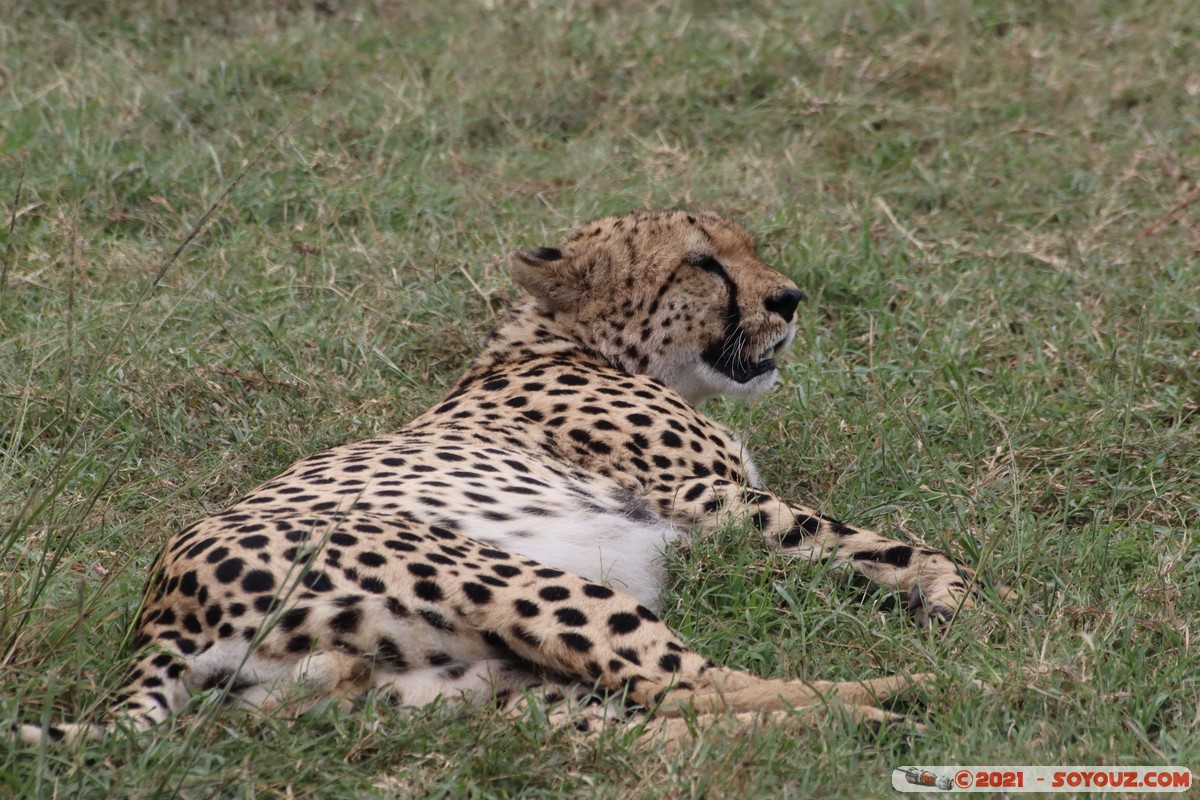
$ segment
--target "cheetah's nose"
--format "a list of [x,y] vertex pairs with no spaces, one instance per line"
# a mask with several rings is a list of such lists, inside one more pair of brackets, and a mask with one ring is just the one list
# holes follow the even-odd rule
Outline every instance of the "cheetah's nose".
[[794,288],[787,288],[775,295],[767,298],[764,302],[765,308],[770,312],[776,313],[786,321],[790,322],[800,301],[805,299],[805,295],[801,290]]

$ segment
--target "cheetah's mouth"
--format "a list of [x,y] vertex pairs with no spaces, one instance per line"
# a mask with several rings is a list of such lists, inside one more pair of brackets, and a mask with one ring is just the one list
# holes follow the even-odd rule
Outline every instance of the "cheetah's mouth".
[[711,345],[702,353],[702,360],[715,370],[736,382],[744,384],[762,375],[775,371],[777,367],[773,357],[786,347],[791,338],[790,330],[752,356],[746,354],[747,336],[740,326],[727,334],[722,340]]

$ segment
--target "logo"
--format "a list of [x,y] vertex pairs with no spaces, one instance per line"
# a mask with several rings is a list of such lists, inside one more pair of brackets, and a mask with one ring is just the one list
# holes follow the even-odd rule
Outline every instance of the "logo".
[[1177,766],[957,766],[917,766],[896,767],[892,774],[892,788],[902,792],[979,792],[1007,794],[1033,792],[1064,792],[1076,794],[1081,792],[1160,793],[1186,792],[1193,786],[1193,776],[1189,769]]
[[915,767],[900,769],[908,783],[918,786],[936,788],[942,790],[949,790],[954,786],[954,782],[947,776],[939,776],[932,772]]

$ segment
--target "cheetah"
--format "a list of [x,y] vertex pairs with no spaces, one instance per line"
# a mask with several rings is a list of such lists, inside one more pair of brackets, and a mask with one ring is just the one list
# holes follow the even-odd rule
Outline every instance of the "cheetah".
[[748,724],[772,715],[813,715],[826,701],[838,701],[853,718],[873,725],[902,720],[877,704],[926,676],[892,676],[840,683],[769,679],[718,666],[692,650],[656,616],[667,577],[663,553],[672,543],[739,520],[764,548],[845,568],[902,595],[920,625],[947,619],[974,604],[974,572],[944,553],[890,540],[782,498],[766,488],[739,437],[698,409],[709,396],[760,396],[779,379],[775,358],[792,343],[802,293],[791,280],[764,264],[746,230],[713,212],[635,212],[585,223],[562,246],[517,251],[511,258],[512,277],[522,291],[445,399],[398,431],[310,455],[221,511],[175,534],[153,567],[137,626],[133,664],[107,715],[98,723],[18,726],[25,741],[94,739],[115,727],[145,731],[183,707],[191,691],[218,688],[254,708],[303,710],[318,702],[350,703],[373,689],[408,707],[448,698],[516,707],[531,697],[615,696],[627,719],[675,719],[703,713]]

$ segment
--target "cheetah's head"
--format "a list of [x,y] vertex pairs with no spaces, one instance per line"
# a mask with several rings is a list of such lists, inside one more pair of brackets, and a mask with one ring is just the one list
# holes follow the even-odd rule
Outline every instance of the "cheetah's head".
[[572,335],[630,373],[647,373],[670,385],[695,404],[716,394],[751,396],[766,392],[779,376],[774,357],[794,339],[793,315],[803,295],[790,279],[763,264],[748,232],[712,212],[639,212],[600,219],[582,226],[562,247],[519,251],[512,257],[514,279],[535,298],[539,309],[567,328]]

